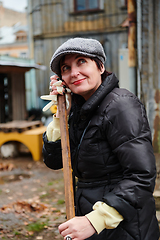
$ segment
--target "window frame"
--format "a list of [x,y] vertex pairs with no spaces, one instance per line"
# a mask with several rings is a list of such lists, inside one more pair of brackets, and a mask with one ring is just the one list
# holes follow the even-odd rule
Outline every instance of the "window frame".
[[[89,13],[87,12],[91,13],[94,12],[92,13],[96,12],[100,12],[104,11],[104,1],[102,0],[98,0],[98,7],[93,9],[85,8],[87,9],[79,10],[77,8],[77,0],[74,0],[74,13]],[[84,0],[87,1],[86,4],[85,3],[86,7],[88,4],[87,3],[89,3],[89,0]]]
[[121,0],[121,5],[120,9],[123,10],[127,10],[127,5],[128,1],[126,0]]

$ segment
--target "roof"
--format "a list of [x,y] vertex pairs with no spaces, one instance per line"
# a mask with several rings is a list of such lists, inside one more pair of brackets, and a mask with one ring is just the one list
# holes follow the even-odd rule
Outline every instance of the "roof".
[[33,63],[26,63],[16,62],[8,61],[0,60],[0,67],[3,66],[9,67],[7,66],[13,67],[26,68],[27,71],[33,68],[35,69],[46,70],[46,66],[42,65],[40,65]]

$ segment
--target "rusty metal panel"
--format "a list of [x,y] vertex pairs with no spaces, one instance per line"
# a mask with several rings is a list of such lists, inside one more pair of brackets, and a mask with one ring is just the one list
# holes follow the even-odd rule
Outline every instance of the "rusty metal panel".
[[128,41],[129,56],[128,63],[129,67],[136,67],[137,61],[136,51],[137,45],[137,39],[136,30],[137,32],[136,25],[136,1],[134,0],[128,0],[128,14],[129,24]]
[[153,144],[154,152],[160,153],[160,69],[160,12],[160,0],[151,1],[147,0],[143,0],[142,3],[142,62],[141,81],[143,101],[146,107],[147,113],[152,134],[153,140]]
[[160,153],[160,2],[159,0],[155,0],[157,1],[154,1],[154,8],[153,17],[154,21],[153,34],[152,36],[154,36],[153,41],[154,41],[153,44],[152,49],[153,47],[153,52],[152,68],[153,68],[151,74],[150,74],[152,78],[152,83],[154,91],[153,102],[154,100],[154,111],[152,116],[151,117],[150,121],[153,126],[153,144],[154,152],[156,153]]
[[148,63],[148,71],[149,75],[148,73],[149,87],[151,89],[153,89],[154,77],[154,46],[155,42],[154,41],[154,35],[156,31],[154,28],[155,23],[154,14],[155,14],[154,9],[154,1],[149,1],[148,4],[149,10],[148,14],[149,19],[148,26],[149,42],[148,47],[148,58],[149,56]]
[[152,116],[153,120],[154,118],[153,125],[153,144],[154,152],[156,153],[160,153],[160,91],[159,89],[155,89],[157,90],[154,90],[153,103],[154,101],[154,112]]
[[157,9],[157,11],[155,11],[155,15],[154,16],[156,20],[155,23],[155,27],[156,31],[154,37],[155,35],[155,48],[154,53],[155,57],[154,72],[155,73],[154,76],[154,87],[158,89],[160,89],[160,1],[158,0],[156,0],[155,3],[155,9]]
[[157,59],[156,58],[157,65],[156,63],[157,68],[156,66],[157,72],[156,70],[157,82],[157,88],[160,89],[160,1],[158,0],[156,2],[157,15],[156,13],[156,19],[158,19],[157,22],[157,28],[156,43],[157,43],[156,46],[156,52],[157,54],[156,53]]

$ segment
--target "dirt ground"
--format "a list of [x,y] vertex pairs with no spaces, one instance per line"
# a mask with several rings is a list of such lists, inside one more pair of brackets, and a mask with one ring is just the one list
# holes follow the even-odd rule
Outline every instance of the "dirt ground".
[[[29,153],[26,153],[14,159],[4,159],[0,158],[0,239],[6,240],[10,239],[19,240],[17,239],[24,240],[26,239],[31,240],[42,239],[49,240],[54,239],[61,240],[63,239],[58,231],[58,225],[66,220],[64,196],[63,174],[62,170],[54,171],[46,167],[42,160],[37,162],[34,161]],[[160,190],[160,155],[156,155],[157,171],[156,190]]]
[[58,225],[66,220],[65,210],[63,178],[63,174],[62,170],[54,171],[46,167],[42,160],[37,162],[33,161],[30,154],[23,155],[13,159],[4,159],[0,158],[0,239],[5,240],[10,239],[18,240],[16,239],[27,239],[31,240],[42,239],[48,240],[55,239],[59,240],[63,239],[58,232]]

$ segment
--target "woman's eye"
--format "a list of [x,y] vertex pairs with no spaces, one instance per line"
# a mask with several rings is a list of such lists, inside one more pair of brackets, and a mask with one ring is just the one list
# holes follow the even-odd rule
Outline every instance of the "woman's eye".
[[83,64],[84,63],[86,62],[85,59],[79,59],[79,63]]
[[62,72],[66,72],[69,68],[67,65],[65,66],[63,66],[61,70]]

